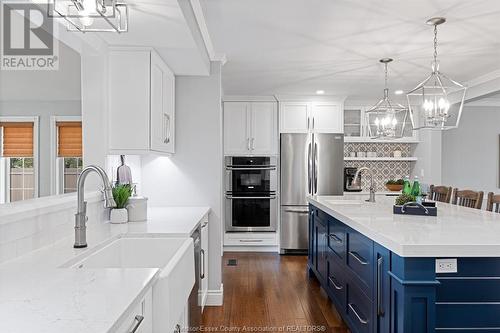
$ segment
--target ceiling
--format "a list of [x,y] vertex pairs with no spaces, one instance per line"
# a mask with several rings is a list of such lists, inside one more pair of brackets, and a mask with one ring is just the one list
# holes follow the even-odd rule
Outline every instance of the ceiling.
[[192,14],[185,12],[191,10],[189,1],[185,0],[126,0],[129,10],[129,28],[127,33],[97,33],[109,46],[136,46],[153,47],[167,63],[176,75],[198,75],[207,74],[207,63],[206,54],[200,53],[200,44],[193,32],[193,26],[187,17]]
[[202,5],[209,32],[216,52],[226,54],[228,61],[223,68],[223,87],[225,95],[266,95],[277,94],[312,95],[317,90],[325,90],[326,94],[348,96],[353,99],[373,98],[382,94],[383,78],[383,66],[377,61],[385,56],[396,59],[389,67],[390,77],[389,85],[392,91],[397,89],[410,90],[429,74],[433,51],[433,29],[424,23],[429,17],[444,16],[449,20],[439,28],[438,48],[441,70],[453,79],[464,82],[500,68],[500,0],[382,0],[378,1],[350,0],[203,0]]

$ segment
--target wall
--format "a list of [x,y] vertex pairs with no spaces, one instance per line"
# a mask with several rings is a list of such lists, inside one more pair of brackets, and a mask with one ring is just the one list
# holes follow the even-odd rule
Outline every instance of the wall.
[[454,187],[465,188],[487,192],[500,192],[499,185],[499,146],[500,124],[500,106],[492,107],[470,106],[465,104],[459,128],[443,132],[442,145],[442,183]]
[[170,157],[149,155],[142,158],[142,193],[148,197],[150,205],[175,206],[210,206],[212,211],[209,217],[209,289],[215,293],[221,289],[221,259],[223,215],[222,206],[222,173],[223,169],[222,134],[222,124],[220,63],[211,63],[211,75],[207,77],[176,77],[176,113],[175,117],[176,133],[176,154]]
[[441,184],[441,168],[442,158],[441,147],[442,135],[441,131],[425,130],[420,130],[418,134],[420,143],[416,145],[414,154],[418,159],[414,167],[412,176],[418,176],[421,182],[427,184]]
[[45,196],[50,195],[52,178],[51,171],[51,135],[50,120],[51,116],[81,116],[80,69],[80,55],[64,44],[60,42],[59,49],[60,68],[56,71],[2,71],[0,75],[0,116],[39,116],[39,196]]

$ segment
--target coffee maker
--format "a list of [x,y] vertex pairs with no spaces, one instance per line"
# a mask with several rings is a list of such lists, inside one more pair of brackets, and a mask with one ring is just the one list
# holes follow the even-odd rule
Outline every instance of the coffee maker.
[[345,167],[344,170],[344,191],[347,192],[360,192],[362,191],[361,184],[361,174],[358,175],[358,177],[357,181],[353,184],[354,177],[356,173],[358,168],[356,167]]

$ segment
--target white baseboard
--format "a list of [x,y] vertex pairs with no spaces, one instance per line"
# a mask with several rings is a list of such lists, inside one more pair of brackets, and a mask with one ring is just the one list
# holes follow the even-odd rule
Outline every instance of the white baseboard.
[[207,295],[205,306],[222,306],[223,304],[223,285],[221,282],[221,286],[219,290],[208,290]]
[[270,252],[279,253],[279,246],[224,246],[223,248],[224,252]]

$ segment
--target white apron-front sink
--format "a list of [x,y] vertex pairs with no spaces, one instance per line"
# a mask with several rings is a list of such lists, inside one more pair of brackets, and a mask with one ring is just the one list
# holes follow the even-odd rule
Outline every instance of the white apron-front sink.
[[153,332],[168,332],[173,329],[184,308],[195,282],[195,267],[193,242],[191,238],[178,238],[122,237],[102,245],[91,251],[82,258],[68,262],[66,266],[80,269],[91,268],[160,268],[159,280],[153,285]]

